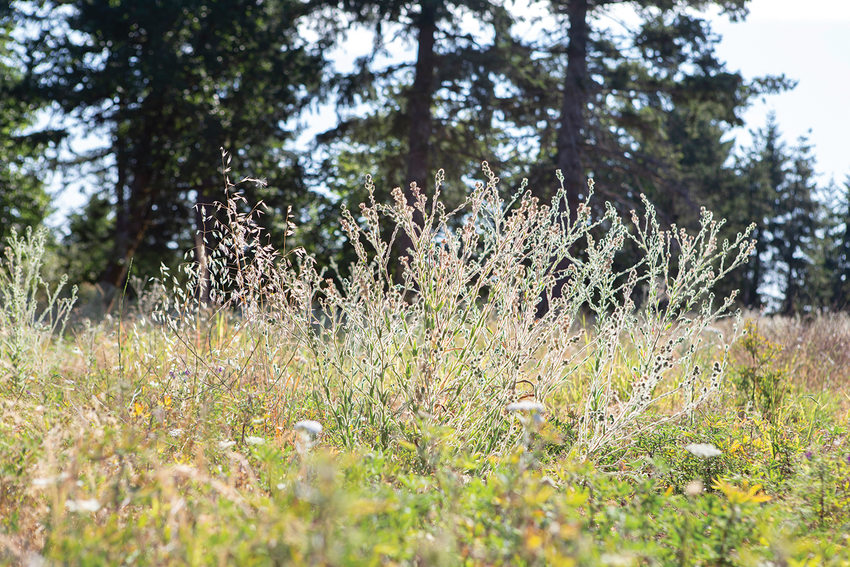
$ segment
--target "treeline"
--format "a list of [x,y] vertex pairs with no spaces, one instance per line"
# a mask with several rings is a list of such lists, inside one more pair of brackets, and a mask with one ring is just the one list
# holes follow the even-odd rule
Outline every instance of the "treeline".
[[[135,272],[154,275],[161,262],[176,263],[186,248],[203,246],[204,218],[197,207],[221,199],[223,184],[219,146],[233,152],[232,177],[260,176],[267,185],[241,184],[250,201],[262,199],[269,208],[264,221],[273,238],[283,239],[289,206],[299,227],[295,241],[326,262],[346,263],[337,218],[340,205],[362,201],[364,175],[373,174],[381,200],[396,186],[432,188],[436,168],[446,170],[445,198],[458,203],[485,158],[511,188],[526,176],[538,197],[548,199],[556,189],[555,168],[562,170],[571,208],[584,197],[586,177],[594,177],[599,194],[626,210],[637,207],[641,192],[657,205],[665,223],[692,227],[703,205],[727,218],[730,235],[756,221],[759,243],[751,261],[730,284],[742,289],[741,304],[787,312],[845,308],[850,286],[850,186],[817,186],[813,158],[805,139],[788,146],[774,117],[754,133],[751,148],[736,152],[732,129],[741,125],[742,110],[757,97],[794,86],[782,75],[746,80],[718,59],[707,10],[718,8],[733,20],[746,17],[746,0],[552,0],[547,2],[351,0],[33,0],[2,4],[0,19],[0,232],[41,221],[51,208],[42,173],[49,170],[86,171],[97,188],[81,211],[70,215],[62,242],[65,267],[75,279],[121,286],[132,257]],[[346,73],[336,70],[330,55],[353,30],[371,30],[372,46]],[[296,141],[317,107],[336,114],[335,127],[316,136],[305,151]],[[72,155],[66,140],[81,133],[96,135],[106,143]],[[409,46],[411,61],[398,59],[399,44]]]

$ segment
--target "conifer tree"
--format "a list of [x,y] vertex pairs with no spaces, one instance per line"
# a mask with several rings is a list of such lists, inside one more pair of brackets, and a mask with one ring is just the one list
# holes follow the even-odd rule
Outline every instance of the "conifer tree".
[[101,134],[108,142],[82,158],[101,162],[111,182],[112,249],[97,279],[117,286],[123,281],[131,256],[142,273],[154,273],[162,261],[193,244],[193,232],[206,228],[193,206],[217,199],[222,189],[220,147],[233,151],[235,166],[255,176],[269,176],[273,190],[253,197],[267,197],[273,207],[314,200],[304,188],[299,163],[283,146],[293,136],[294,117],[319,91],[323,62],[321,42],[309,46],[298,34],[298,26],[309,12],[309,6],[296,0],[63,0],[24,4],[16,16],[19,23],[35,31],[23,47],[33,55],[30,94],[55,103],[71,120]]
[[11,36],[14,25],[10,6],[0,7],[0,249],[13,228],[20,232],[24,227],[40,225],[50,209],[50,199],[45,189],[39,165],[46,145],[56,137],[50,132],[44,132],[40,135],[29,135],[25,132],[31,129],[35,121],[35,113],[45,102],[37,99],[25,100],[20,96],[24,80],[22,55],[14,49],[14,43]]

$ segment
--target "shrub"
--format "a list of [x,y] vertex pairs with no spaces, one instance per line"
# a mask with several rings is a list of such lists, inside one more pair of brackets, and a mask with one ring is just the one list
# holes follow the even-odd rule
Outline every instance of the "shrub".
[[[449,212],[439,198],[444,176],[438,173],[434,197],[429,200],[414,183],[412,205],[397,187],[393,204],[376,203],[372,181],[367,179],[369,198],[356,215],[343,209],[341,226],[357,256],[348,278],[326,279],[309,256],[278,252],[267,243],[254,217],[257,208],[243,214],[238,193],[217,209],[223,212],[211,239],[214,254],[189,266],[205,266],[207,276],[190,267],[184,284],[172,277],[175,291],[158,310],[178,338],[180,325],[196,325],[204,306],[238,309],[244,324],[263,336],[262,343],[239,355],[246,362],[258,352],[279,366],[300,359],[299,376],[308,376],[317,407],[334,424],[329,432],[350,446],[362,440],[387,445],[398,438],[415,443],[435,424],[458,432],[457,442],[484,453],[502,450],[517,440],[520,428],[506,414],[507,405],[523,398],[545,404],[556,390],[575,389],[583,400],[578,408],[547,407],[551,415],[568,411],[579,416],[575,449],[584,454],[600,451],[635,434],[689,413],[717,390],[726,366],[726,353],[712,365],[700,352],[716,319],[727,315],[734,297],[714,300],[713,285],[748,257],[751,247],[747,232],[732,242],[717,243],[721,224],[703,209],[698,233],[692,236],[681,228],[661,229],[652,206],[643,198],[645,212],[626,223],[609,203],[597,219],[586,201],[570,217],[562,184],[551,204],[542,204],[522,185],[508,202],[500,196],[499,180],[484,162],[485,183],[478,184],[461,207]],[[628,242],[641,253],[636,263],[627,270],[614,269]],[[230,354],[223,352],[199,360],[208,373]],[[411,247],[399,258],[394,248],[401,234]],[[279,372],[270,373],[260,382],[272,388]],[[400,261],[399,278],[390,265]],[[664,403],[664,411],[649,418]]]
[[29,228],[22,237],[13,228],[3,250],[5,258],[0,258],[0,361],[3,365],[4,378],[9,379],[14,387],[19,388],[42,373],[45,363],[45,351],[50,345],[50,339],[55,335],[61,335],[76,298],[76,287],[72,288],[68,297],[59,297],[67,282],[67,276],[63,276],[52,290],[43,277],[42,271],[44,264],[47,231],[44,227],[34,231]]
[[742,364],[734,366],[731,374],[738,393],[739,405],[743,408],[751,407],[758,410],[772,424],[776,425],[783,400],[787,392],[789,382],[786,371],[778,365],[777,357],[781,352],[781,346],[772,342],[762,335],[753,321],[747,320],[745,327],[745,334],[738,342],[743,352],[745,360]]

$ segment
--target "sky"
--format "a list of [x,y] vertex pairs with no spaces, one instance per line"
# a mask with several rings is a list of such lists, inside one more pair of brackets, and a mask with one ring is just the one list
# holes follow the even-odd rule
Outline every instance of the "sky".
[[[763,127],[770,111],[774,111],[785,142],[793,145],[799,136],[807,135],[813,148],[819,180],[824,185],[832,180],[842,185],[850,175],[850,19],[850,0],[752,0],[749,4],[750,14],[743,22],[733,23],[719,13],[712,16],[712,29],[723,38],[717,46],[718,55],[731,71],[740,71],[745,78],[781,73],[799,82],[793,90],[765,97],[755,102],[743,115],[746,125],[734,133],[739,145],[747,146],[750,141],[749,131]],[[338,69],[348,69],[356,56],[366,54],[372,45],[367,34],[361,31],[350,34],[347,42],[331,54]],[[63,188],[62,177],[55,177],[51,185],[58,198],[58,210],[51,220],[53,225],[60,225],[70,210],[81,206],[85,201],[79,186]],[[333,111],[325,106],[304,118],[303,123],[310,125],[302,133],[299,145],[307,143],[316,133],[333,126]],[[75,142],[78,148],[95,146],[98,141],[90,139]],[[413,58],[413,51],[409,46],[407,57]]]
[[727,19],[716,17],[712,28],[723,37],[716,51],[731,71],[738,70],[747,78],[770,74],[783,74],[799,82],[794,89],[756,102],[744,115],[747,126],[738,137],[739,141],[749,142],[746,130],[763,127],[768,111],[774,111],[784,140],[794,144],[799,136],[808,135],[816,161],[816,169],[823,184],[833,180],[842,185],[850,175],[850,0],[753,0],[750,4],[750,14],[743,23],[730,23]]

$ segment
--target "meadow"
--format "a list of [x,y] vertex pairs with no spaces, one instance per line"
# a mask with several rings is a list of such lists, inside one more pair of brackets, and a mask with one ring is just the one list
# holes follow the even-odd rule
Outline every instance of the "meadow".
[[[734,296],[714,297],[719,283],[752,252],[747,232],[724,241],[721,222],[703,210],[698,233],[662,228],[649,202],[624,219],[610,206],[564,213],[562,190],[552,207],[539,203],[521,188],[512,199],[500,196],[497,177],[485,167],[486,178],[456,212],[420,194],[409,204],[399,190],[392,205],[369,200],[356,212],[343,211],[341,226],[357,257],[345,279],[333,278],[301,250],[271,246],[255,221],[257,210],[234,193],[212,215],[218,228],[208,236],[209,254],[146,281],[133,277],[109,314],[92,319],[63,280],[50,279],[44,231],[16,235],[5,245],[0,280],[0,563],[18,565],[840,565],[850,564],[850,319],[845,313],[786,319],[734,312]],[[409,253],[397,263],[399,234],[407,235]]]

